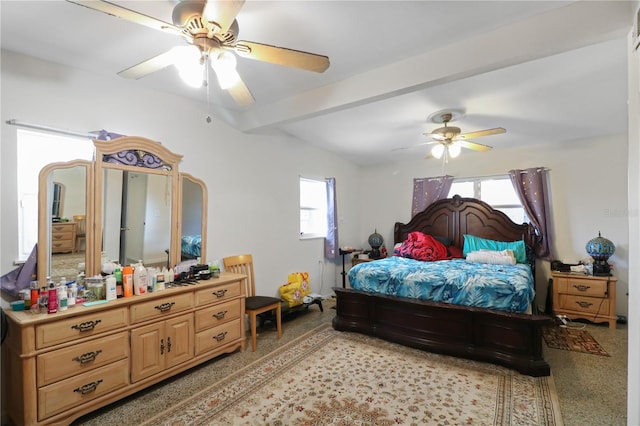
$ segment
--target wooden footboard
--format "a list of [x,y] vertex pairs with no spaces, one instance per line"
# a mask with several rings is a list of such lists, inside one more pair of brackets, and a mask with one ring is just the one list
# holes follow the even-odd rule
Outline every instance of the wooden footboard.
[[380,295],[335,287],[337,316],[332,320],[334,329],[342,331],[353,331],[371,335],[408,346],[439,353],[502,365],[524,374],[537,377],[550,375],[550,365],[542,358],[542,328],[554,321],[548,316],[511,313],[439,303],[405,299],[392,296]]

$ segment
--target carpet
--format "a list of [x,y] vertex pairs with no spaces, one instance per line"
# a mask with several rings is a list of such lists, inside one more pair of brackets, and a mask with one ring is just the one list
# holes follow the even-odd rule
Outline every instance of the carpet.
[[567,327],[553,326],[543,328],[543,337],[548,347],[552,348],[592,354],[604,356],[610,356],[594,338],[585,329],[574,329]]
[[534,425],[563,425],[553,377],[530,378],[503,367],[429,353],[359,334],[335,331],[328,324],[322,326],[285,345],[216,383],[209,386],[185,401],[169,407],[143,424],[150,425],[380,425],[427,424]]

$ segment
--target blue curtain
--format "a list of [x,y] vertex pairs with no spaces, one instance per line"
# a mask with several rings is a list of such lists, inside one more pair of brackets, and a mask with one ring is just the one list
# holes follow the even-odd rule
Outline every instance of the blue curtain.
[[335,178],[325,178],[327,189],[327,236],[325,239],[325,259],[336,259],[338,255],[338,233],[336,189],[336,182]]

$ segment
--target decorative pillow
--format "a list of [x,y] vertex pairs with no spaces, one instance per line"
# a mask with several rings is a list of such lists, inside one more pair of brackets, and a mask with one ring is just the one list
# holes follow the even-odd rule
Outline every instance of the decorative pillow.
[[508,264],[512,265],[516,264],[515,257],[512,250],[495,251],[489,250],[480,250],[467,253],[466,260],[471,262],[504,265]]
[[442,236],[435,236],[434,234],[433,238],[440,242],[447,247],[448,247],[451,245],[451,241],[449,238]]
[[512,250],[514,254],[517,263],[527,263],[526,251],[525,244],[523,240],[511,242],[505,242],[486,239],[465,233],[464,238],[463,256],[466,256],[469,252],[478,251],[483,249],[497,251],[508,250]]
[[446,247],[432,236],[417,231],[409,234],[407,238],[402,244],[397,251],[398,252],[397,256],[425,261],[434,261],[446,259],[448,256]]
[[459,247],[453,245],[449,245],[451,246],[447,247],[448,254],[450,258],[464,258],[462,251]]

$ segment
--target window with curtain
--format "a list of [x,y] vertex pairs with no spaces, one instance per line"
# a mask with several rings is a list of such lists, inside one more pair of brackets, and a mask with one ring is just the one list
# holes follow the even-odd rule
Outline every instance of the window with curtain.
[[322,238],[326,238],[328,229],[327,216],[328,207],[327,204],[327,186],[324,179],[313,179],[300,177],[300,239]]
[[448,193],[449,198],[457,194],[463,197],[467,197],[479,199],[492,206],[494,209],[499,210],[506,214],[513,222],[521,224],[529,221],[528,217],[517,193],[508,175],[497,175],[499,176],[457,179],[454,180]]

